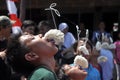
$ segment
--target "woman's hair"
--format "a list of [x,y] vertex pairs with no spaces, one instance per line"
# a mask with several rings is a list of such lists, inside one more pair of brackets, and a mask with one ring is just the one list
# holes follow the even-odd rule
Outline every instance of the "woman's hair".
[[33,64],[32,64],[28,61],[25,59],[25,54],[31,51],[30,50],[30,49],[23,44],[20,43],[19,38],[21,35],[12,35],[12,37],[11,37],[9,42],[8,43],[7,51],[6,52],[7,60],[10,65],[15,72],[21,73],[26,75],[30,73],[31,73],[31,70],[32,72],[34,68]]

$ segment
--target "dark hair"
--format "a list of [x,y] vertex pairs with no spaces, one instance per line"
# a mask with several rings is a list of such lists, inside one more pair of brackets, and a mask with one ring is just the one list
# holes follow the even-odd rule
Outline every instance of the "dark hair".
[[6,53],[8,63],[9,63],[15,72],[21,73],[25,75],[29,74],[28,75],[32,72],[30,71],[33,71],[34,67],[33,64],[32,64],[28,61],[25,59],[25,54],[31,51],[30,50],[30,49],[24,45],[20,43],[19,38],[21,35],[17,35],[16,37],[15,35],[11,37],[9,43],[8,41],[8,45]]
[[66,75],[64,69],[63,70],[64,65],[67,65],[65,64],[61,66],[60,67],[57,75],[59,80],[70,80],[69,76]]
[[78,41],[76,41],[72,46],[74,51],[76,52],[77,51]]
[[12,27],[12,24],[10,20],[7,16],[0,16],[0,28]]
[[30,26],[36,26],[35,22],[31,20],[26,20],[22,23],[22,27],[26,28]]
[[38,28],[39,30],[41,26],[45,26],[50,29],[51,27],[52,29],[52,27],[49,21],[45,20],[41,21],[40,21],[38,25]]
[[[75,52],[77,51],[78,41],[76,41],[72,46]],[[91,48],[92,49],[93,49],[93,45],[89,39],[87,42],[87,44],[89,44]],[[86,38],[81,38],[79,39],[84,41],[85,39]]]

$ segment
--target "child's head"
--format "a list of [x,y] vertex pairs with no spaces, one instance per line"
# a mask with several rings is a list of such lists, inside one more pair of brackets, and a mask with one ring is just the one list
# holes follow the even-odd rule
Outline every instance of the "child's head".
[[31,20],[25,20],[22,25],[22,29],[24,33],[25,32],[32,34],[35,34],[35,30],[36,26],[35,22]]
[[10,19],[6,16],[2,15],[4,16],[0,16],[0,38],[8,38],[9,37],[11,33],[12,23]]
[[49,21],[45,20],[41,21],[40,21],[37,27],[38,29],[38,33],[43,35],[48,31],[53,28]]

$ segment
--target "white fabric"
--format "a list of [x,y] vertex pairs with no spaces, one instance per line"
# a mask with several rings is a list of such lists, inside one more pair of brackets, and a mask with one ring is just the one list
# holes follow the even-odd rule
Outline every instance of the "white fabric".
[[21,27],[17,26],[13,26],[15,27],[12,27],[12,33],[14,34],[18,34],[22,33]]
[[101,48],[108,49],[109,49],[109,43],[107,42],[103,42],[101,46]]
[[58,44],[63,44],[64,40],[64,33],[59,30],[55,29],[53,29],[49,30],[49,31],[45,33],[44,38],[47,39],[54,39],[55,40],[55,44],[60,45]]
[[105,56],[99,56],[97,59],[98,64],[99,63],[108,61],[107,60],[107,57]]
[[96,45],[95,46],[96,50],[98,50],[98,52],[101,48],[101,44],[102,46],[101,42],[97,41]]
[[85,45],[81,46],[80,47],[79,45],[78,50],[83,52],[85,55],[89,55],[89,52]]
[[16,14],[17,16],[17,9],[15,5],[14,1],[10,0],[6,0],[7,6],[9,13],[10,14]]
[[74,60],[74,64],[77,65],[79,65],[83,68],[88,68],[88,62],[86,58],[80,55],[77,55]]
[[112,43],[112,44],[109,45],[109,49],[115,49],[116,47],[116,45]]

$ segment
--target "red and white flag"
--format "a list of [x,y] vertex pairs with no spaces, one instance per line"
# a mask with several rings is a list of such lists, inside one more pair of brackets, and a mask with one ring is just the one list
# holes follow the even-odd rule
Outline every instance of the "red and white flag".
[[6,0],[7,6],[9,13],[10,18],[14,23],[13,22],[12,32],[13,34],[17,34],[22,32],[21,27],[22,24],[20,20],[17,15],[17,9],[15,3],[16,2],[19,0]]

